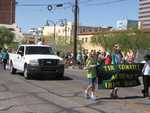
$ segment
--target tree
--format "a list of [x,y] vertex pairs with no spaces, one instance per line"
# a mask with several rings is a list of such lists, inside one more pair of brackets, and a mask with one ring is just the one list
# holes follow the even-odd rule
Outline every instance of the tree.
[[132,30],[125,31],[111,32],[102,32],[92,37],[92,41],[91,42],[97,45],[99,44],[106,48],[110,48],[113,47],[114,44],[117,43],[121,46],[121,48],[125,50],[127,49],[131,49],[135,50],[140,49],[145,49],[150,47],[150,32],[144,32],[136,29],[132,29]]
[[135,34],[132,38],[132,40],[135,40],[133,41],[135,44],[134,43],[135,47],[133,48],[138,49],[145,49],[150,48],[150,42],[149,44],[150,40],[150,32],[146,32],[138,30],[135,30],[134,32]]
[[[49,35],[51,36],[45,36],[43,37],[45,44],[47,44],[54,47],[55,49],[56,47],[56,50],[60,52],[60,56],[64,57],[66,53],[73,50],[73,45],[72,47],[73,44],[71,40],[69,44],[68,42],[67,44],[66,39],[65,37],[56,35],[56,37],[54,41],[53,35]],[[69,36],[68,38],[70,38]]]
[[1,45],[0,46],[2,46],[2,48],[5,44],[9,44],[12,43],[15,37],[15,34],[8,29],[4,27],[0,27],[0,41]]

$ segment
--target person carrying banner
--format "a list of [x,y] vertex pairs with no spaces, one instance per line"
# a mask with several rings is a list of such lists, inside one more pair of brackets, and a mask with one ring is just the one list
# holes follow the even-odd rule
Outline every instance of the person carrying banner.
[[89,96],[92,100],[96,100],[95,91],[96,76],[96,64],[97,64],[96,60],[93,55],[94,54],[90,54],[86,62],[86,67],[85,68],[87,71],[87,76],[89,83],[89,84],[86,89],[85,92],[85,98],[89,98]]
[[149,95],[150,79],[150,55],[146,55],[145,58],[145,64],[142,70],[143,75],[143,79],[144,89],[142,91],[144,97],[148,97]]

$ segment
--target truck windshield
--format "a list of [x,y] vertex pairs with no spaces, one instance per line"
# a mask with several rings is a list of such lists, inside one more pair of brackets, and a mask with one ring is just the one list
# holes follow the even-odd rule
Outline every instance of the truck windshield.
[[30,47],[26,47],[26,54],[42,54],[53,55],[54,53],[53,49],[50,47],[34,46],[28,46]]

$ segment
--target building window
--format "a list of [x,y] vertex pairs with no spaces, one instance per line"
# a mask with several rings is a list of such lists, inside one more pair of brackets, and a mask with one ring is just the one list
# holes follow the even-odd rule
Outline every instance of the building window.
[[86,43],[88,40],[86,36],[85,41]]
[[82,38],[82,43],[84,43],[84,38]]

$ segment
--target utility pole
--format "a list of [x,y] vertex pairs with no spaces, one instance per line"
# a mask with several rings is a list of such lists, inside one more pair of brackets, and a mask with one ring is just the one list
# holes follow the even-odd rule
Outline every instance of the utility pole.
[[74,17],[74,52],[73,50],[74,57],[75,64],[76,63],[77,49],[77,35],[78,31],[77,33],[78,29],[78,8],[79,10],[78,4],[78,0],[75,0],[75,4]]
[[67,26],[68,22],[67,24],[67,19],[63,19],[65,20],[65,44],[67,41]]
[[56,23],[52,23],[54,24],[54,32],[53,37],[54,35],[54,42],[56,39]]

